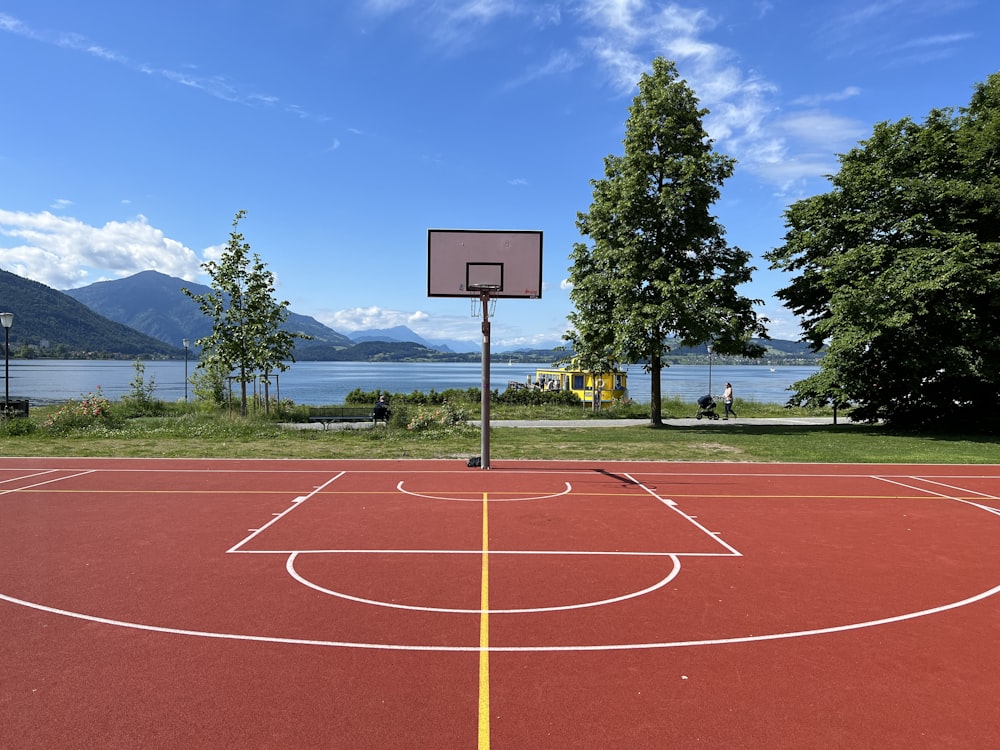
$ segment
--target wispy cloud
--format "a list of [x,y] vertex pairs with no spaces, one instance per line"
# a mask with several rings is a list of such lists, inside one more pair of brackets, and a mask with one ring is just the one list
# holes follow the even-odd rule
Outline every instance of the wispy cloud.
[[848,86],[841,90],[836,92],[806,95],[793,100],[793,104],[802,106],[813,107],[824,103],[844,101],[861,95],[861,89],[855,86]]
[[38,42],[82,53],[129,69],[139,73],[162,78],[176,84],[222,100],[250,107],[278,108],[297,117],[326,121],[326,116],[310,112],[296,104],[284,102],[276,96],[251,90],[221,74],[201,74],[195,69],[176,69],[133,60],[124,54],[95,42],[77,33],[33,28],[15,17],[0,12],[0,32],[5,32]]
[[503,91],[519,88],[537,80],[570,73],[582,66],[583,62],[578,54],[566,49],[559,49],[550,55],[548,59],[528,69],[520,76],[508,82],[503,87]]
[[846,142],[853,142],[864,136],[866,129],[862,123],[853,119],[835,115],[822,110],[810,110],[791,114],[777,120],[776,124],[786,133],[793,136],[800,141],[812,144],[832,154],[837,147]]
[[[831,16],[827,22],[818,26],[817,43],[824,44],[833,58],[861,55],[884,60],[887,66],[918,65],[959,53],[964,42],[977,35],[971,31],[954,31],[929,37],[912,35],[917,24],[931,17],[941,29],[950,14],[968,7],[968,0],[952,0],[948,3],[937,0],[878,0],[874,2],[864,2],[852,8],[848,3],[841,12]],[[899,52],[911,53],[901,57]]]

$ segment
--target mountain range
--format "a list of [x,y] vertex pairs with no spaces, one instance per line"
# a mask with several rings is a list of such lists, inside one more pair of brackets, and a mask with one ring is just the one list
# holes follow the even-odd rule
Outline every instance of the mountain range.
[[[195,341],[211,334],[212,322],[182,290],[186,288],[195,294],[205,294],[212,289],[152,270],[121,279],[101,282],[62,292],[0,269],[0,307],[15,313],[15,321],[9,333],[14,356],[66,356],[86,358],[155,356],[162,357],[183,357],[183,339],[187,339],[196,354]],[[312,318],[289,311],[284,328],[311,337],[295,342],[296,361],[479,361],[481,348],[469,342],[441,340],[430,342],[405,326],[357,331],[345,336]],[[766,340],[769,357],[816,359],[803,342]],[[551,363],[566,356],[566,351],[525,349],[497,354],[513,361]],[[675,350],[673,355],[705,354],[705,349]]]
[[[149,270],[118,280],[102,281],[72,290],[60,291],[0,269],[0,308],[15,312],[15,322],[9,332],[12,353],[16,356],[50,356],[92,358],[152,356],[157,357],[182,357],[184,339],[196,354],[195,341],[212,333],[212,321],[201,312],[197,304],[182,291],[185,287],[198,296],[211,291],[210,287]],[[479,349],[461,341],[428,341],[405,326],[354,332],[349,336],[327,327],[314,318],[289,311],[284,328],[310,337],[296,342],[295,357],[301,361],[341,360],[351,361],[396,360],[463,360]]]

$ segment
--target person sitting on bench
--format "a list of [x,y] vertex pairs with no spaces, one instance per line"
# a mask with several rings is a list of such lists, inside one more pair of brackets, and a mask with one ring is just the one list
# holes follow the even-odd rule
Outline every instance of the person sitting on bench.
[[373,420],[386,422],[391,414],[391,413],[385,400],[385,395],[379,397],[378,401],[375,405],[373,411]]

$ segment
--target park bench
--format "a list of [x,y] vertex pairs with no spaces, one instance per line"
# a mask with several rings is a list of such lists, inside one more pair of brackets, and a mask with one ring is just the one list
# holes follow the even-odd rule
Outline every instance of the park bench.
[[376,417],[372,407],[348,405],[341,406],[325,407],[321,414],[311,415],[307,418],[311,422],[320,423],[325,430],[331,423],[346,422],[365,422],[370,421],[374,423],[379,421],[386,422],[386,417]]

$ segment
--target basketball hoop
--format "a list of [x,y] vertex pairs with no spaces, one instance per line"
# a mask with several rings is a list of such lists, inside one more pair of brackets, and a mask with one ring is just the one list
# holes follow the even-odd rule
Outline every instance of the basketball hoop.
[[542,292],[542,231],[529,230],[500,231],[492,230],[446,230],[428,229],[428,297],[470,298],[473,318],[482,318],[481,456],[467,465],[490,470],[490,375],[491,317],[495,312],[497,298],[539,299]]
[[468,292],[477,296],[470,296],[471,304],[471,317],[479,318],[483,308],[483,303],[489,303],[488,314],[491,318],[495,313],[497,300],[496,294],[501,291],[501,286],[497,284],[476,284],[468,287]]

